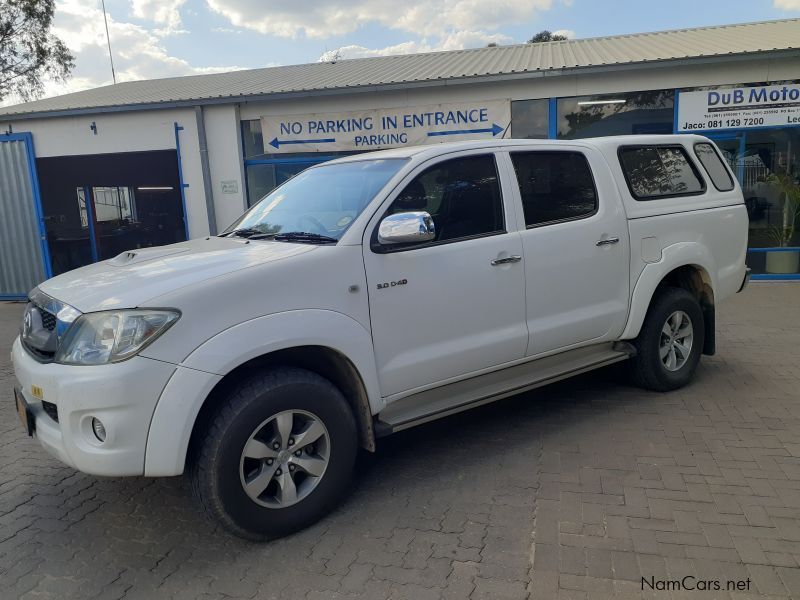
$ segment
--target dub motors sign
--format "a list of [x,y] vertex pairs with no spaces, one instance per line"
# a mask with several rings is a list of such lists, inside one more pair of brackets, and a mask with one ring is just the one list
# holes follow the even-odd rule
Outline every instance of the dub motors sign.
[[510,123],[510,100],[505,100],[484,101],[346,112],[267,116],[261,116],[263,138],[266,150],[271,153],[361,150],[410,146],[449,141],[489,138],[502,138]]
[[785,84],[765,86],[742,86],[702,91],[680,92],[678,96],[678,131],[684,132],[776,126],[800,126],[800,84]]

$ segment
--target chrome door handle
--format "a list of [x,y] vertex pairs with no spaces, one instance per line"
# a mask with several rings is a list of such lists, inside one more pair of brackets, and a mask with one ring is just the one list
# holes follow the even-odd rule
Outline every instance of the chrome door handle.
[[617,237],[611,237],[613,238],[608,238],[599,240],[596,242],[596,246],[602,246],[615,244],[619,242],[619,238]]
[[491,266],[495,266],[512,263],[520,262],[523,258],[519,255],[513,255],[507,257],[495,259],[491,261]]

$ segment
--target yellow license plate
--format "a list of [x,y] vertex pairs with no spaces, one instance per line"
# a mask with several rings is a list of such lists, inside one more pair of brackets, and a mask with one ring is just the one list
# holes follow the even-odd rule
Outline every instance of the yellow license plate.
[[41,401],[44,400],[44,395],[43,391],[41,387],[35,385],[31,385],[31,393],[34,398]]

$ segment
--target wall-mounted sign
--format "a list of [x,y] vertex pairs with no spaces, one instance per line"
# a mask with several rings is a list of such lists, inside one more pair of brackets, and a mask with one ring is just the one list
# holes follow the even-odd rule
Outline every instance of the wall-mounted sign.
[[221,189],[223,194],[238,194],[239,190],[238,181],[236,180],[222,180],[221,183]]
[[684,132],[776,126],[800,126],[800,84],[786,84],[765,86],[741,86],[712,90],[685,92],[679,92],[678,109],[678,131]]
[[271,153],[344,151],[359,150],[365,151],[383,148],[410,146],[449,141],[498,137],[502,138],[510,123],[510,100],[493,101],[396,108],[349,112],[275,116],[263,116],[261,120],[265,150]]

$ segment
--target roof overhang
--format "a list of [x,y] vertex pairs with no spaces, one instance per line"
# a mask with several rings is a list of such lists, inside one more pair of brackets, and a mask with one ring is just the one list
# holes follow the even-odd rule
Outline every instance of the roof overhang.
[[684,67],[763,59],[800,58],[800,49],[789,49],[672,59],[603,65],[482,75],[336,88],[327,88],[259,94],[202,98],[132,104],[75,108],[36,112],[0,114],[0,123],[14,122],[37,119],[116,113],[188,108],[199,106],[278,101],[316,96],[334,96],[460,85],[504,82],[522,80],[533,80],[543,78],[633,71],[641,69]]

